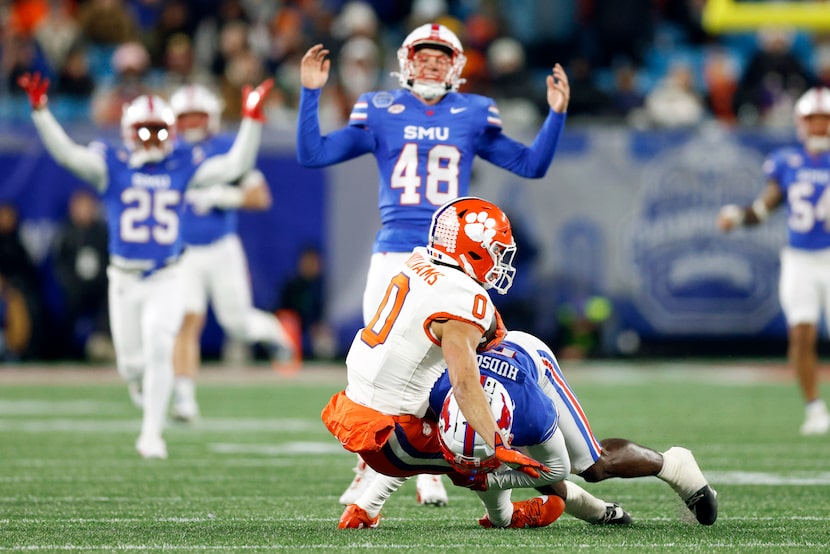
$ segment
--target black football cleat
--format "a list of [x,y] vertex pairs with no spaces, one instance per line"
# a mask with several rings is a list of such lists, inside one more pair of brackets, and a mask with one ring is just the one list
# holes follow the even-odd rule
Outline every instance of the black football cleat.
[[594,523],[597,525],[609,525],[630,524],[632,521],[630,514],[624,510],[619,504],[608,502],[606,505],[606,512],[604,516]]
[[703,525],[713,525],[717,519],[718,513],[718,509],[717,492],[708,485],[705,485],[685,501],[686,505],[695,516],[698,522]]

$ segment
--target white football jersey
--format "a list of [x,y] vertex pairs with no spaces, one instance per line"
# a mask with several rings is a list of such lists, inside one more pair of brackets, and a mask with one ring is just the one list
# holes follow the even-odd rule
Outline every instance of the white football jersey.
[[390,415],[411,414],[422,418],[426,413],[431,388],[446,367],[440,343],[429,330],[433,321],[461,320],[478,327],[483,335],[495,322],[495,309],[488,294],[482,286],[459,269],[432,263],[424,248],[416,248],[412,255],[391,280],[386,293],[372,320],[357,333],[346,359],[348,379],[346,394],[353,401]]

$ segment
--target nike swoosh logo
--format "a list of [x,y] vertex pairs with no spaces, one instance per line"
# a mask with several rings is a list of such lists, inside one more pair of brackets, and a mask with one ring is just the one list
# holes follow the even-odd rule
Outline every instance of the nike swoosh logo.
[[457,108],[455,107],[451,107],[450,109],[450,113],[452,114],[456,114],[464,111],[468,108],[464,107]]

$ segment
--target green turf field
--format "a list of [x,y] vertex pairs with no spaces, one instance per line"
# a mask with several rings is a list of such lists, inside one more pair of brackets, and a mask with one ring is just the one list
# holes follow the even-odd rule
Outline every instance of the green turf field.
[[[663,450],[677,443],[691,448],[720,497],[720,518],[712,528],[698,525],[668,486],[653,478],[584,485],[596,495],[621,503],[634,517],[632,526],[594,527],[565,515],[547,529],[483,530],[475,524],[483,511],[473,492],[449,486],[450,504],[447,508],[418,507],[411,481],[387,503],[379,529],[340,531],[335,528],[342,509],[336,501],[351,477],[354,456],[343,451],[321,424],[318,413],[330,395],[341,386],[342,372],[325,379],[306,379],[318,369],[307,369],[294,380],[267,375],[232,383],[207,378],[198,389],[203,418],[196,426],[171,426],[166,434],[170,460],[142,461],[133,450],[141,418],[128,399],[125,386],[113,378],[68,381],[60,372],[39,384],[0,377],[0,551],[77,552],[414,552],[655,552],[670,551],[731,552],[827,552],[830,548],[830,436],[803,438],[796,433],[803,413],[794,383],[785,374],[776,379],[757,379],[756,372],[653,365],[639,372],[623,365],[601,371],[577,367],[567,372],[599,437],[622,436]],[[515,491],[517,499],[532,496],[528,491]]]

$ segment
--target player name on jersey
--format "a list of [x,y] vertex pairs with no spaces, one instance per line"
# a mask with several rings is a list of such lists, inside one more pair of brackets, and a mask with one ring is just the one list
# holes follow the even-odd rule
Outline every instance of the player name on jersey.
[[413,270],[413,272],[424,280],[429,285],[434,285],[443,274],[443,273],[434,266],[428,262],[419,254],[414,254],[406,261],[406,266]]
[[169,174],[149,174],[138,172],[136,172],[131,175],[131,185],[139,188],[152,189],[169,189],[171,186],[171,179]]

